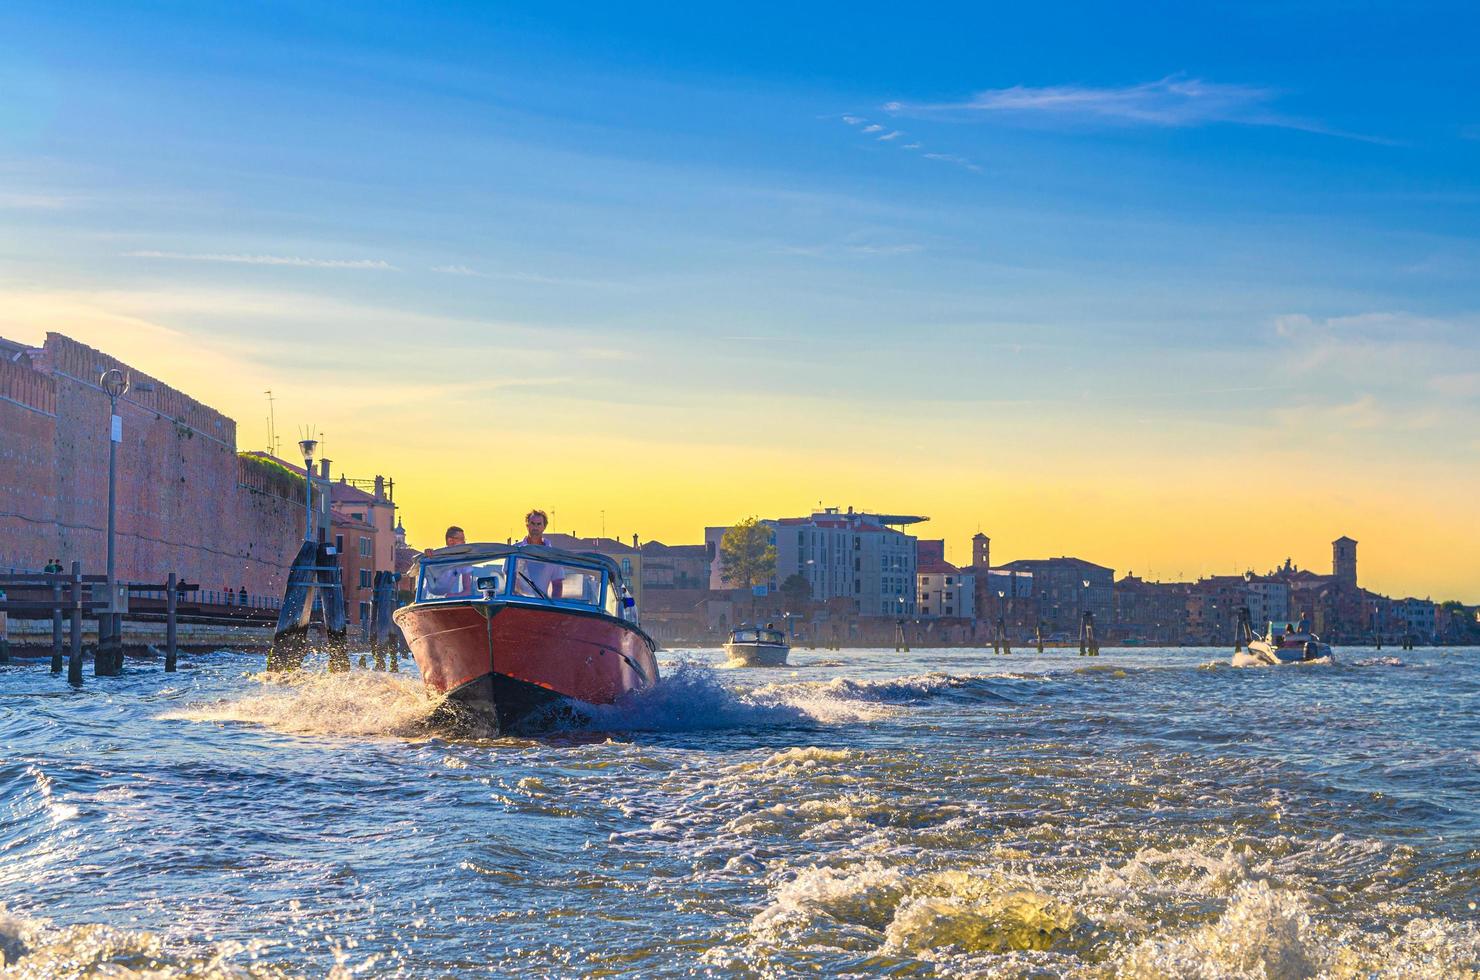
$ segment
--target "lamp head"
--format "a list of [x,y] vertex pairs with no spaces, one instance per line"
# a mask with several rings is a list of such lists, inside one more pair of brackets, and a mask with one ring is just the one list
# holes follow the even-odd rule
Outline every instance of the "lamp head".
[[100,384],[109,397],[115,399],[120,397],[128,391],[130,386],[129,378],[119,369],[114,368],[106,371],[100,377]]
[[310,460],[314,457],[318,445],[318,441],[314,439],[303,439],[298,444],[302,457],[306,460]]

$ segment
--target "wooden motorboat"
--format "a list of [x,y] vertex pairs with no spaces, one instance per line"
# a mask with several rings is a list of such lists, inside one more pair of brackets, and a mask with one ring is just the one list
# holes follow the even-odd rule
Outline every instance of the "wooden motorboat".
[[562,701],[608,705],[627,693],[656,685],[659,676],[653,639],[638,625],[635,608],[617,564],[605,556],[530,545],[466,544],[437,550],[419,559],[412,571],[416,578],[415,602],[394,612],[429,691],[442,696],[482,727],[499,734]]

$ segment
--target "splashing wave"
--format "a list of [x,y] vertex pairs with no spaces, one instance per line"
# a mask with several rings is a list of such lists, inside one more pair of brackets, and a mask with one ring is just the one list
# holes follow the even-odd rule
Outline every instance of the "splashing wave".
[[163,720],[256,724],[289,734],[348,736],[416,736],[428,733],[441,700],[429,697],[419,679],[392,674],[360,671],[338,674],[300,671],[287,674],[259,674],[254,677],[262,690],[237,698],[167,712],[159,716]]

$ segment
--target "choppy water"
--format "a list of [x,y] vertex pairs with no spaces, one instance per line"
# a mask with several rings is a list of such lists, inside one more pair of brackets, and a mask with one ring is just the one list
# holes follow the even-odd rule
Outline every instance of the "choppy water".
[[1480,652],[1345,652],[1339,665],[1232,670],[1214,650],[1110,650],[1098,659],[946,650],[796,652],[790,669],[717,670],[718,651],[667,652],[661,688],[575,728],[536,738],[457,742],[425,730],[429,709],[414,675],[308,675],[289,685],[262,681],[260,657],[226,653],[194,657],[173,677],[144,662],[74,693],[37,662],[0,668],[0,952],[13,976],[146,976],[759,975],[1303,977],[1307,976],[1480,976]]

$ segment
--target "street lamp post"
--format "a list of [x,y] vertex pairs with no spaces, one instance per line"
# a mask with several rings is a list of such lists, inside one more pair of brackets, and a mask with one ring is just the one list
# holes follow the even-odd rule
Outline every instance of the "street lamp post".
[[318,440],[300,440],[296,447],[303,456],[303,540],[314,541],[314,454],[318,449]]
[[100,384],[110,401],[109,460],[108,483],[106,562],[106,575],[108,594],[108,611],[100,616],[100,628],[106,620],[106,629],[100,629],[98,647],[95,656],[95,675],[112,676],[121,673],[122,663],[121,636],[121,613],[117,612],[116,548],[116,488],[117,448],[122,439],[122,420],[118,413],[118,399],[130,389],[130,379],[117,368],[104,371],[100,378]]

